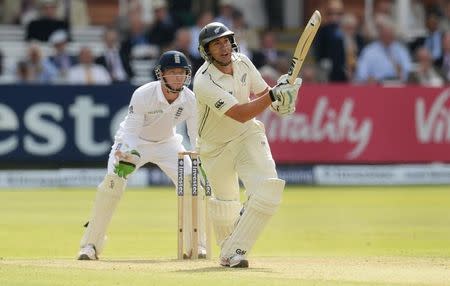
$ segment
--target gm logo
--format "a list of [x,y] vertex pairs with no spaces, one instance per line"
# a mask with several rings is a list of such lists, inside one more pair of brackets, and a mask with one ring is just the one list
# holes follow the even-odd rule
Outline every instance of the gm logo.
[[215,104],[215,106],[218,110],[219,109],[224,105],[224,101],[223,99],[219,99]]

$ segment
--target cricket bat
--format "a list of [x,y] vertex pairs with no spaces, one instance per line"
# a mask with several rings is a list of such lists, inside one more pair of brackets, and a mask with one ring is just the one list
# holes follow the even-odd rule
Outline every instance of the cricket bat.
[[319,11],[315,9],[315,11],[309,20],[303,32],[300,37],[295,50],[288,73],[288,80],[289,84],[293,84],[299,73],[301,68],[310,48],[312,42],[319,28],[321,21],[321,15]]

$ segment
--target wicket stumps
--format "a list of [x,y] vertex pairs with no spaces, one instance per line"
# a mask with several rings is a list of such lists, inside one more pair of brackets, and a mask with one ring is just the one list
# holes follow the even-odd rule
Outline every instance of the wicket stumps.
[[[183,227],[184,219],[183,213],[184,195],[184,157],[189,156],[192,163],[191,179],[192,178],[191,190],[192,198],[192,233],[190,250],[192,250],[191,259],[197,259],[198,257],[199,242],[200,238],[198,228],[199,230],[198,221],[198,185],[199,163],[199,153],[193,151],[178,152],[178,175],[177,186],[178,208],[178,232],[177,230],[178,250],[177,255],[178,259],[183,259],[183,235],[184,231]],[[206,258],[211,259],[211,229],[209,221],[208,208],[208,200],[211,195],[211,188],[207,180],[206,175],[200,165],[200,170],[204,179],[205,187],[204,185],[205,195],[205,217],[206,253]],[[188,248],[186,253],[190,252]],[[200,199],[200,203],[204,202]]]

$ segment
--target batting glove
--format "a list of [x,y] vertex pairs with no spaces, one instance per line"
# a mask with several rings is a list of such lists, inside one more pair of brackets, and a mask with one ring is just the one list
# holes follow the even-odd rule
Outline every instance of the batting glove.
[[136,166],[140,159],[140,155],[138,151],[133,149],[133,150],[123,152],[125,151],[118,150],[115,152],[116,162],[117,162],[114,167],[114,173],[115,173],[120,177],[127,179],[128,176],[132,173],[133,173],[136,168]]
[[271,89],[270,94],[273,102],[271,105],[271,110],[283,116],[291,114],[295,112],[296,101],[298,94],[300,88],[302,83],[302,78],[297,78],[293,84],[289,84],[287,80],[289,75],[283,74],[277,81],[277,85]]

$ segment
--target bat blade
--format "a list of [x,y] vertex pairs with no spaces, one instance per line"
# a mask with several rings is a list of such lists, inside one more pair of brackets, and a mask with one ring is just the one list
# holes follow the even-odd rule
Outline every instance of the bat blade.
[[288,73],[288,83],[293,84],[298,75],[312,43],[321,23],[321,15],[319,11],[315,9],[315,11],[309,20],[303,32],[300,37],[296,47],[294,53]]

